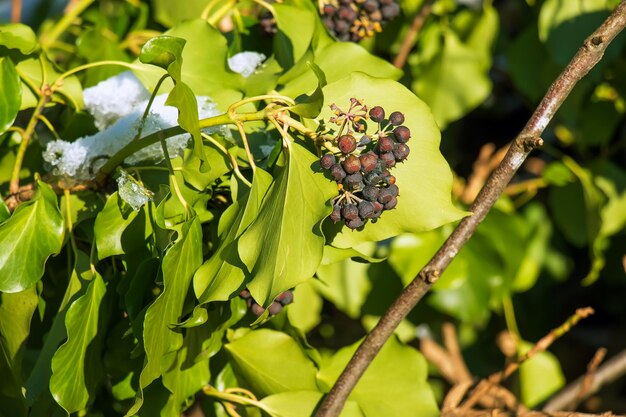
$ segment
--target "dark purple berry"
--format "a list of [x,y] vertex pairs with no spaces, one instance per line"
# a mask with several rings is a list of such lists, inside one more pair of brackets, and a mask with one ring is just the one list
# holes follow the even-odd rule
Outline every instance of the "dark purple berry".
[[393,152],[395,158],[398,162],[403,161],[407,158],[410,152],[410,151],[409,147],[405,144],[403,143],[399,143],[395,145]]
[[338,139],[337,143],[339,148],[342,153],[347,154],[351,153],[352,152],[356,149],[356,144],[357,146],[356,139],[351,135],[343,135]]
[[[344,20],[338,20],[334,22],[334,29],[337,34],[346,34],[349,32],[350,28],[350,24]],[[331,28],[329,27],[329,29],[333,29]]]
[[359,214],[359,210],[355,204],[347,204],[342,208],[341,213],[344,219],[348,220],[352,220],[358,218]]
[[369,115],[372,121],[377,122],[379,122],[378,123],[383,121],[385,117],[385,112],[383,108],[379,106],[376,106],[369,110]]
[[374,201],[375,212],[382,212],[384,208],[384,205],[377,201],[375,203]]
[[359,141],[358,144],[358,146],[364,146],[369,144],[370,142],[371,144],[371,138],[367,135],[363,135]]
[[359,157],[361,166],[361,170],[365,173],[369,173],[375,169],[377,165],[378,157],[375,153],[370,151],[364,154]]
[[375,207],[373,203],[372,202],[363,200],[359,203],[358,207],[359,215],[362,219],[366,219],[371,217],[375,211]]
[[321,167],[325,169],[329,169],[336,163],[336,159],[334,155],[332,153],[328,153],[324,155],[323,155],[320,161],[320,163]]
[[368,13],[371,13],[379,9],[378,2],[375,0],[367,0],[362,6],[364,10]]
[[396,140],[401,143],[405,143],[409,141],[410,136],[411,138],[410,129],[405,126],[399,126],[395,128],[393,132]]
[[399,195],[399,189],[397,185],[393,184],[392,184],[388,187],[386,188],[394,197]]
[[330,167],[330,172],[334,179],[339,182],[345,178],[347,174],[346,173],[341,165],[337,163],[336,163]]
[[393,150],[394,144],[394,140],[389,137],[384,137],[386,136],[379,138],[378,144],[378,148],[381,153],[387,152],[391,152]]
[[395,3],[391,3],[391,4],[383,6],[381,10],[382,16],[383,14],[384,19],[388,20],[392,20],[400,14],[400,7],[399,5]]
[[344,186],[348,188],[350,190],[354,190],[360,188],[363,180],[361,173],[357,172],[346,176],[346,177],[343,182]]
[[393,191],[388,188],[382,188],[379,193],[378,202],[384,205],[385,204],[392,200],[395,196]]
[[403,114],[403,113],[396,111],[389,116],[389,123],[395,126],[398,126],[405,122],[405,118]]
[[334,15],[337,9],[332,5],[330,4],[325,4],[323,8],[323,14],[330,17]]
[[242,289],[239,295],[242,298],[247,299],[251,298],[251,295],[248,289]]
[[383,178],[381,174],[375,171],[372,172],[365,175],[364,182],[369,186],[374,186],[378,184],[379,182],[383,180]]
[[289,290],[282,293],[278,296],[277,296],[276,300],[284,306],[285,306],[292,303],[294,298],[293,293],[293,292]]
[[380,155],[380,159],[384,161],[386,163],[386,167],[388,168],[392,168],[396,164],[396,160],[395,155],[391,152],[385,152]]
[[390,210],[395,208],[397,204],[397,199],[396,197],[392,197],[388,202],[384,204],[384,209],[386,210]]
[[282,310],[283,309],[283,305],[280,303],[276,301],[274,301],[268,308],[270,315],[274,316],[275,315],[279,314]]
[[377,200],[378,199],[379,191],[378,187],[377,187],[370,185],[363,188],[362,193],[363,197],[367,200],[372,202]]
[[330,218],[333,223],[336,223],[340,221],[341,219],[341,208],[339,205],[335,205],[331,214],[330,213]]
[[250,307],[250,310],[255,316],[260,317],[265,311],[265,309],[260,305],[255,302],[253,302]]
[[354,155],[348,155],[342,163],[342,165],[347,174],[352,174],[359,171],[361,169],[361,165],[360,158]]
[[355,10],[350,7],[346,6],[342,7],[341,6],[338,12],[338,15],[341,19],[349,22],[353,21],[357,18],[357,14]]
[[346,222],[346,226],[351,229],[353,229],[353,230],[363,226],[364,225],[364,221],[361,218],[357,217],[356,219],[350,220]]

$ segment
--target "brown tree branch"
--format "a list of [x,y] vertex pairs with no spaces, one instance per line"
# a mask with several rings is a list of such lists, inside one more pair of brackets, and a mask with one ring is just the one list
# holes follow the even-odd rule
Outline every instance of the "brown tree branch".
[[609,412],[600,414],[590,414],[565,411],[542,412],[540,411],[530,411],[523,413],[519,413],[516,411],[510,411],[493,409],[491,410],[473,410],[463,411],[456,409],[458,410],[453,410],[442,413],[442,417],[624,417]]
[[463,219],[438,251],[394,302],[361,344],[329,393],[323,400],[315,417],[338,417],[346,400],[356,384],[369,365],[399,324],[430,289],[456,256],[487,214],[515,173],[532,150],[542,144],[541,135],[563,102],[580,79],[588,73],[601,59],[608,45],[626,27],[626,1],[622,1],[600,27],[586,39],[578,52],[551,86],[526,125],[512,144],[502,162],[489,178],[469,210],[474,214]]
[[[622,376],[626,375],[626,349],[625,349],[607,361],[596,370],[591,386],[585,393],[585,398],[593,394],[609,383]],[[554,396],[543,408],[544,411],[549,412],[566,408],[579,394],[584,383],[584,375],[571,383]]]
[[400,49],[392,64],[398,68],[402,68],[406,62],[408,56],[416,41],[418,34],[432,10],[434,0],[426,0],[418,13],[415,17],[407,34],[401,45]]

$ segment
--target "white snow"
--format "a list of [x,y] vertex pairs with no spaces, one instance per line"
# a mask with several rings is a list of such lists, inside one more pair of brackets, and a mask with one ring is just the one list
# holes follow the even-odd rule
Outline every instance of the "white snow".
[[261,64],[267,57],[263,54],[255,52],[245,51],[234,55],[228,59],[228,64],[231,70],[240,74],[246,78],[250,76]]
[[124,170],[120,170],[120,175],[117,179],[118,189],[118,195],[136,211],[139,211],[142,206],[152,199],[154,194],[149,190],[137,182]]

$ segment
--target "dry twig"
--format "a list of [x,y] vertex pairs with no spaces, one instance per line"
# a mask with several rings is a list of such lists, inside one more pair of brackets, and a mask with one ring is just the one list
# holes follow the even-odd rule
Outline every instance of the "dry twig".
[[626,1],[622,1],[600,27],[587,38],[575,56],[551,86],[530,119],[512,144],[502,162],[489,178],[469,210],[474,214],[463,219],[433,257],[424,267],[394,302],[361,344],[353,356],[329,393],[323,400],[315,417],[338,417],[349,395],[360,378],[379,351],[401,322],[429,290],[449,265],[473,234],[503,191],[506,186],[533,149],[542,145],[541,135],[575,85],[601,60],[608,45],[626,27]]
[[413,21],[408,33],[402,43],[399,51],[392,64],[398,68],[402,68],[406,62],[409,54],[414,45],[418,35],[425,22],[432,10],[434,0],[427,0],[423,5]]

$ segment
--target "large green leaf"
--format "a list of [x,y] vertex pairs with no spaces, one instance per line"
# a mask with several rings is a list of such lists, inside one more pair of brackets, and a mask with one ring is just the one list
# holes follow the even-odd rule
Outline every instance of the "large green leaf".
[[315,365],[303,352],[296,342],[289,336],[282,332],[265,329],[251,331],[250,333],[224,346],[230,357],[230,362],[237,377],[244,381],[257,395],[264,396],[290,391],[309,390],[317,390]]
[[0,415],[9,415],[17,417],[26,416],[27,412],[27,404],[22,392],[22,367],[23,345],[29,335],[31,318],[38,304],[38,296],[34,285],[26,290],[16,293],[0,293],[0,373],[4,376],[0,382]]
[[94,391],[97,380],[99,364],[101,363],[100,350],[97,343],[93,343],[97,335],[101,312],[101,303],[106,291],[106,286],[101,276],[96,273],[89,285],[85,294],[72,303],[67,312],[65,319],[67,335],[67,340],[55,353],[51,363],[52,375],[50,379],[50,390],[57,403],[63,407],[69,414],[85,408]]
[[116,191],[108,198],[104,207],[96,217],[94,226],[95,242],[99,259],[104,259],[110,256],[125,254],[124,250],[122,246],[122,235],[138,214],[130,206],[120,199]]
[[413,82],[412,87],[416,94],[430,106],[437,122],[441,128],[445,128],[447,124],[463,116],[486,99],[491,91],[491,84],[482,55],[472,48],[463,44],[453,32],[445,32],[443,44],[438,52],[432,59],[414,68],[415,81]]
[[328,85],[324,89],[325,105],[320,117],[327,119],[332,115],[330,104],[335,103],[340,107],[348,105],[351,97],[363,98],[367,106],[382,106],[388,114],[394,111],[402,111],[406,118],[405,125],[411,129],[412,137],[408,143],[412,150],[406,162],[397,165],[392,171],[400,191],[397,207],[393,211],[385,212],[375,224],[368,223],[362,231],[353,231],[340,225],[328,225],[324,230],[326,236],[333,246],[343,248],[354,247],[365,241],[380,241],[403,233],[430,230],[459,219],[464,213],[454,207],[451,202],[452,173],[439,150],[440,133],[427,106],[411,92],[398,83],[390,80],[373,78],[362,73],[355,73],[348,77]]
[[60,252],[63,244],[64,234],[64,220],[58,208],[57,197],[51,187],[38,180],[38,190],[34,199],[18,206],[12,217],[0,224],[0,291],[12,293],[21,291],[35,284],[43,275],[45,263],[49,256]]
[[274,13],[278,30],[273,41],[273,48],[276,58],[282,67],[286,69],[292,67],[304,54],[310,46],[314,33],[317,14],[314,8],[310,7],[300,7],[277,3],[273,5]]
[[371,289],[371,283],[368,277],[369,264],[357,262],[347,259],[340,262],[333,263],[328,265],[320,265],[316,273],[320,280],[315,287],[324,297],[330,301],[340,310],[353,319],[358,319],[361,315],[361,308],[367,297]]
[[36,35],[30,27],[26,25],[18,23],[8,24],[0,25],[0,45],[10,49],[16,49],[25,55],[29,55],[39,48]]
[[242,263],[238,256],[236,246],[236,240],[257,217],[263,199],[272,181],[272,177],[265,171],[257,169],[253,180],[252,189],[226,209],[220,218],[219,231],[219,244],[209,259],[197,270],[193,280],[194,290],[200,303],[207,303],[211,301],[226,300],[231,297],[234,291],[240,289],[245,279]]
[[[524,405],[528,407],[534,407],[548,398],[564,385],[565,379],[558,360],[552,353],[546,351],[538,353],[528,360],[521,364],[519,372],[520,382],[521,399]],[[518,353],[523,354],[532,348],[533,344],[526,342],[522,342]]]
[[[393,417],[438,416],[439,412],[436,402],[427,380],[427,364],[421,354],[412,348],[402,344],[394,337],[387,341],[355,387],[349,398],[357,403],[366,417]],[[330,358],[323,362],[318,374],[318,383],[326,390],[330,389],[360,343],[356,343],[339,351]]]
[[151,3],[154,10],[154,19],[168,28],[179,22],[199,17],[204,9],[211,0],[186,0],[184,7],[170,0],[156,0]]
[[[321,399],[322,393],[315,391],[294,391],[276,394],[261,399],[261,403],[265,406],[264,411],[268,412],[272,417],[309,417],[313,415],[315,410]],[[363,413],[356,402],[348,400],[345,405],[339,417],[364,417]]]
[[294,302],[287,307],[287,315],[290,323],[295,327],[307,333],[317,326],[321,321],[321,316],[323,305],[323,300],[316,290],[314,284],[315,280],[307,280],[296,287],[293,292]]
[[280,172],[270,188],[257,218],[239,239],[238,250],[241,258],[254,278],[248,285],[251,294],[259,304],[267,305],[282,292],[313,276],[322,258],[324,241],[320,228],[321,221],[330,214],[331,209],[328,200],[336,194],[336,184],[325,179],[321,173],[315,173],[312,167],[318,160],[315,156],[299,144],[293,142],[289,148],[286,166]]
[[[179,322],[185,299],[193,274],[202,262],[202,231],[198,218],[194,217],[183,225],[177,241],[165,254],[162,265],[164,290],[155,301],[147,310],[144,321],[144,347],[146,354],[146,363],[139,379],[140,392],[162,374],[164,366],[163,360],[166,355],[177,350],[182,346],[183,340],[182,332],[172,326]],[[127,414],[132,415],[141,407],[143,400],[140,396],[136,403]]]
[[0,96],[0,134],[4,133],[13,123],[21,106],[21,81],[14,65],[10,58],[6,57],[0,57],[0,88],[3,92]]

